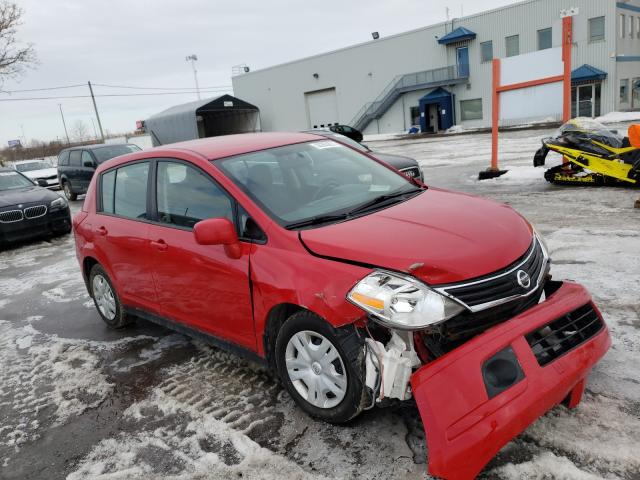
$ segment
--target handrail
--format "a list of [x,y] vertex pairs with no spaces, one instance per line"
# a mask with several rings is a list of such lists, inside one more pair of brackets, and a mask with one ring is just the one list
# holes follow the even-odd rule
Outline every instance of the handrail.
[[468,77],[468,67],[460,74],[457,64],[444,67],[428,70],[398,75],[394,77],[373,102],[367,102],[363,106],[356,114],[352,120],[350,125],[357,129],[363,129],[372,119],[380,117],[395,101],[402,91],[406,89],[410,90],[415,87],[426,88],[430,85],[446,83],[448,81],[460,80]]

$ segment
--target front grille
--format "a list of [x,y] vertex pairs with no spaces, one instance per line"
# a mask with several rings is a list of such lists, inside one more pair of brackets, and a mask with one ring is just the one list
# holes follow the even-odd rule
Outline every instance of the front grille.
[[24,214],[25,218],[30,219],[41,217],[45,215],[47,211],[47,207],[44,205],[39,205],[30,207],[24,209]]
[[540,366],[548,364],[591,338],[601,330],[604,324],[602,320],[591,304],[587,304],[526,335],[526,339],[530,346]]
[[12,210],[8,211],[0,212],[0,223],[10,223],[17,222],[23,220],[23,214],[21,210]]
[[535,236],[531,246],[521,258],[503,270],[465,283],[439,287],[438,290],[456,299],[472,311],[476,312],[524,296],[530,295],[539,288],[547,263],[547,258],[542,246]]
[[413,178],[420,178],[420,171],[419,167],[415,166],[417,167],[413,167],[402,169],[400,171],[407,176]]

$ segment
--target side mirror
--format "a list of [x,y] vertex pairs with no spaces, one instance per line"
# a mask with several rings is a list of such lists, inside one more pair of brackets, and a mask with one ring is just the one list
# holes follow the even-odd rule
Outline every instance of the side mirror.
[[44,179],[37,179],[37,185],[41,187],[47,187],[48,185],[47,181]]
[[193,231],[196,242],[201,245],[223,245],[226,253],[230,258],[237,259],[241,257],[242,251],[235,228],[232,222],[226,218],[214,218],[203,220],[195,224]]
[[96,166],[94,162],[92,161],[84,161],[83,164],[84,167],[95,168]]

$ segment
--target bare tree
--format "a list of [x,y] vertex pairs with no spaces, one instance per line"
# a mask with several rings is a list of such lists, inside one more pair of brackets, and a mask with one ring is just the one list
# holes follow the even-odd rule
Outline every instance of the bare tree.
[[71,135],[74,141],[80,143],[86,141],[88,138],[88,128],[84,121],[80,120],[76,120],[71,129]]
[[24,12],[16,4],[5,0],[0,0],[0,84],[1,86],[3,77],[15,77],[21,75],[26,67],[33,65],[38,62],[32,44],[22,44],[18,41],[16,36],[18,27],[21,25],[21,18]]

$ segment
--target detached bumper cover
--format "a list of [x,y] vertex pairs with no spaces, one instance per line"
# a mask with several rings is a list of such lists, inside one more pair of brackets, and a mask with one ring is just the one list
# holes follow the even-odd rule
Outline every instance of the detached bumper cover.
[[[593,301],[584,287],[574,283],[565,282],[546,301],[499,325],[416,371],[411,378],[413,393],[425,428],[428,447],[429,472],[433,475],[449,479],[473,479],[500,449],[544,413],[567,398],[571,407],[576,406],[580,399],[586,378],[594,364],[605,354],[611,343],[605,322],[594,335],[541,367],[525,336]],[[482,369],[486,361],[505,349],[512,350],[521,369],[519,377],[511,386],[490,398]],[[594,310],[601,321],[601,315],[594,306]]]

